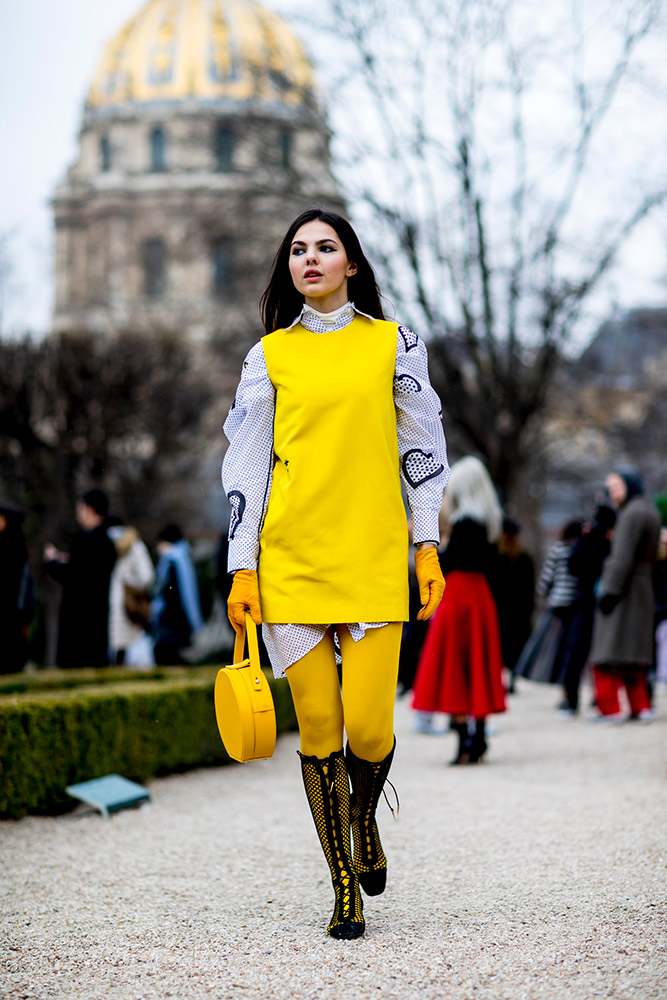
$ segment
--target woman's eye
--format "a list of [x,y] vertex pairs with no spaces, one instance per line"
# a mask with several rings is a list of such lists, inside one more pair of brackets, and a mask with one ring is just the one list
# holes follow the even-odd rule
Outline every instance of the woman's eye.
[[296,247],[294,249],[293,247],[291,252],[293,256],[297,256],[301,255],[305,252],[302,248]]

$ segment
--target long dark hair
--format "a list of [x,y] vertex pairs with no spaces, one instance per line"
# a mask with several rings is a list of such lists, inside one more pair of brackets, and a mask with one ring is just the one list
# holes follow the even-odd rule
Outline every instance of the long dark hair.
[[289,325],[300,312],[304,301],[304,296],[295,289],[289,270],[289,257],[294,236],[303,225],[314,220],[319,220],[333,228],[343,244],[348,261],[357,264],[357,272],[348,279],[349,298],[359,310],[378,319],[385,319],[379,292],[373,269],[365,255],[355,231],[347,220],[336,213],[316,208],[311,208],[303,212],[290,226],[275,256],[269,282],[260,300],[260,313],[266,334]]

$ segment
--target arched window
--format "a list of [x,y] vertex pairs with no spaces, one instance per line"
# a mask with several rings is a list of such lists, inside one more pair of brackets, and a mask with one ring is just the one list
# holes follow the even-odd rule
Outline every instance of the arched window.
[[154,299],[161,297],[164,293],[166,284],[166,246],[163,238],[157,237],[145,241],[142,250],[144,277],[144,290],[147,297]]
[[155,127],[150,134],[150,156],[151,170],[157,172],[166,170],[166,139],[163,127]]
[[291,168],[292,151],[292,134],[288,131],[281,131],[279,135],[279,141],[280,161],[283,169],[288,170]]
[[211,242],[211,259],[212,293],[217,298],[231,298],[233,294],[235,271],[235,247],[233,239],[222,237]]
[[112,164],[111,146],[109,137],[107,133],[104,133],[100,138],[99,150],[100,156],[100,166],[102,172],[110,172]]
[[215,130],[214,141],[215,164],[216,170],[224,172],[229,172],[233,170],[233,163],[235,139],[234,131],[226,126],[218,125]]

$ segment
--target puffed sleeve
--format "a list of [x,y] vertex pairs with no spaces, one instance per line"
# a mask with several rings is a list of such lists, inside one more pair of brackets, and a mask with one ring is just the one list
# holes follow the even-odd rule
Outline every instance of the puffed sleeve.
[[397,431],[401,471],[412,519],[414,542],[439,541],[438,517],[445,487],[449,478],[449,470],[440,401],[429,380],[427,348],[419,337],[407,327],[399,326],[398,330],[394,390],[394,397],[397,419]]
[[258,342],[249,352],[243,364],[241,378],[235,399],[225,422],[223,429],[230,443],[222,464],[222,483],[231,507],[229,532],[228,569],[230,573],[240,569],[257,570],[259,539],[270,492],[273,466],[273,433],[275,402],[275,389],[268,376],[262,344]]

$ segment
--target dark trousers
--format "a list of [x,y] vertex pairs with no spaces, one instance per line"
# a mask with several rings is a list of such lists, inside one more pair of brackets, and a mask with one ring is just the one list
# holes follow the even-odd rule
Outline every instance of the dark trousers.
[[590,602],[577,607],[572,622],[568,631],[570,647],[567,651],[567,668],[563,683],[568,704],[571,709],[577,712],[579,700],[579,691],[581,679],[591,646],[594,617],[594,604]]

